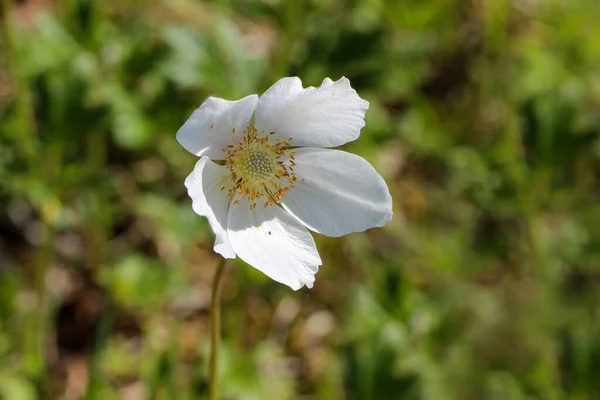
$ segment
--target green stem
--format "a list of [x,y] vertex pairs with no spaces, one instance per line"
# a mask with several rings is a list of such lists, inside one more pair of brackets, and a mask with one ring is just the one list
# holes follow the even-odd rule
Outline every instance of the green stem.
[[218,364],[220,341],[220,300],[221,284],[226,264],[226,258],[221,258],[218,264],[213,281],[210,313],[211,331],[211,347],[209,371],[209,400],[216,400],[218,395]]

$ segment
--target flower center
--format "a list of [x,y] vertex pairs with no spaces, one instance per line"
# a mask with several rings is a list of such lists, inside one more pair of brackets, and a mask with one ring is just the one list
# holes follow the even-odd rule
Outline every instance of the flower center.
[[274,175],[276,168],[276,159],[274,154],[261,148],[249,148],[241,155],[240,166],[242,171],[242,175],[246,176],[252,183],[259,185],[269,180]]
[[263,131],[260,135],[254,125],[249,125],[238,145],[231,145],[222,151],[226,153],[225,164],[229,171],[228,176],[233,185],[229,192],[229,196],[232,200],[237,195],[246,195],[252,209],[256,208],[256,202],[263,197],[265,207],[279,202],[292,187],[297,179],[293,170],[295,153],[290,149],[290,139],[282,140],[281,138],[271,139],[274,132],[267,134]]

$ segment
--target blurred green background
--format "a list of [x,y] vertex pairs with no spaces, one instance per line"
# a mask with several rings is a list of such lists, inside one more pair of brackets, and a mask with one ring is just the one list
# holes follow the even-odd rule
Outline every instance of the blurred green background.
[[361,96],[372,103],[360,139],[343,147],[368,159],[386,179],[394,199],[394,218],[387,227],[340,238],[316,237],[323,261],[314,289],[293,292],[237,260],[229,266],[223,288],[222,394],[224,399],[600,399],[600,2],[596,0],[240,0],[205,2],[190,0],[1,0],[0,69],[0,399],[199,399],[206,397],[210,284],[217,260],[212,250],[214,238],[205,219],[194,214],[182,182],[198,160],[176,143],[175,131],[209,94],[231,99],[262,92],[282,76],[300,75],[305,85],[319,85],[323,78],[347,76]]

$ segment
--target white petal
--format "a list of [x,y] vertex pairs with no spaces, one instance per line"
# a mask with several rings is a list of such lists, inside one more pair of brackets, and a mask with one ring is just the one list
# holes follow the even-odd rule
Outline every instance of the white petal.
[[259,131],[274,132],[284,139],[292,138],[291,145],[298,146],[333,147],[338,146],[358,138],[361,128],[365,125],[364,118],[369,103],[359,97],[355,90],[351,88],[348,79],[344,77],[335,82],[327,77],[318,88],[310,87],[303,89],[301,80],[297,77],[281,78],[260,97],[256,110],[256,127]]
[[365,159],[350,153],[334,150],[311,148],[296,149],[294,172],[298,179],[294,186],[282,200],[282,206],[313,231],[327,235],[337,237],[353,232],[363,231],[370,228],[383,226],[389,222],[392,216],[392,200],[385,181]]
[[216,236],[214,251],[226,258],[235,258],[235,254],[228,238],[226,230],[227,225],[229,202],[228,191],[231,187],[230,181],[224,178],[227,171],[225,167],[220,166],[214,163],[207,157],[202,157],[196,164],[195,168],[185,181],[185,185],[188,189],[188,193],[193,201],[192,206],[194,211],[201,216],[206,216],[212,229]]
[[232,247],[240,258],[255,268],[261,271],[274,280],[289,286],[294,290],[298,290],[304,285],[311,288],[313,284],[315,275],[321,262],[314,240],[306,228],[284,210],[275,205],[264,208],[262,204],[257,203],[257,207],[250,211],[246,196],[240,197],[238,205],[232,203],[229,213],[228,228],[228,234]]
[[[222,149],[233,143],[240,137],[250,121],[258,100],[258,95],[250,95],[238,101],[230,101],[219,98],[210,97],[195,111],[178,131],[176,137],[180,144],[188,151],[198,156],[207,156],[213,159],[224,159]],[[231,133],[235,128],[235,134]]]

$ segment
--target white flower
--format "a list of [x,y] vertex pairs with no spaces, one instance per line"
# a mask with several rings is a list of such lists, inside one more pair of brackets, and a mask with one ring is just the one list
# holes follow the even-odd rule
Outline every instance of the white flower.
[[237,101],[210,97],[194,112],[177,133],[177,140],[190,152],[201,157],[185,182],[195,212],[207,218],[216,236],[214,250],[226,258],[239,257],[271,278],[296,290],[303,286],[312,287],[321,260],[312,237],[306,228],[321,234],[335,237],[385,225],[392,218],[392,200],[384,180],[365,159],[349,153],[321,148],[339,146],[358,138],[369,103],[359,97],[346,78],[334,82],[327,77],[319,87],[303,88],[300,78],[290,77],[279,80],[260,97],[254,94]]

